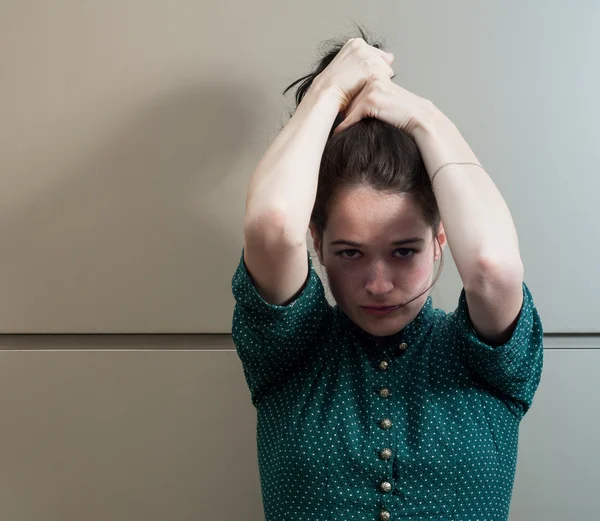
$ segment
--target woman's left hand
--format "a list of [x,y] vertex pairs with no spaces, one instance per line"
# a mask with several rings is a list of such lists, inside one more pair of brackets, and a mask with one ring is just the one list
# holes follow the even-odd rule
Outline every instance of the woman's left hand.
[[392,80],[377,79],[369,80],[350,102],[344,112],[344,120],[335,128],[333,135],[338,134],[364,118],[375,118],[400,128],[412,135],[421,120],[423,115],[431,103],[427,100],[416,95],[399,86],[391,81]]

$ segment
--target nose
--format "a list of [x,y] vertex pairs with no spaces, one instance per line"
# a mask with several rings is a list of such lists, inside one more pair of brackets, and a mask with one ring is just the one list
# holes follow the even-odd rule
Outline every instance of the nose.
[[371,295],[375,297],[381,297],[387,295],[393,288],[393,284],[392,279],[387,269],[385,262],[381,261],[379,262],[374,262],[370,268],[370,272],[366,284],[366,291]]

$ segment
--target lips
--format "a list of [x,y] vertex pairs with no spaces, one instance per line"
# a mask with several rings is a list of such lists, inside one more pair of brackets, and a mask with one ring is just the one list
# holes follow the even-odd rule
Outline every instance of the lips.
[[400,308],[400,306],[378,307],[373,307],[361,306],[365,313],[376,316],[384,316],[389,314]]

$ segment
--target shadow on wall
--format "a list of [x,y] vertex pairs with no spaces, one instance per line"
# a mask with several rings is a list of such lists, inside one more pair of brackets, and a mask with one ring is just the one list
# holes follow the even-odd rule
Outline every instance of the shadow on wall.
[[[206,294],[215,292],[215,280],[224,277],[217,290],[228,285],[241,252],[223,218],[226,212],[230,219],[237,207],[243,216],[244,195],[228,188],[240,186],[240,176],[249,174],[237,167],[255,129],[262,96],[259,87],[245,84],[202,83],[174,91],[143,106],[81,162],[54,176],[61,180],[43,188],[11,215],[9,222],[0,223],[0,240],[4,246],[0,289],[5,297],[0,325],[2,332],[212,332],[198,326],[199,317],[216,317],[228,312],[230,295],[215,296],[223,301],[208,301]],[[225,262],[232,262],[230,271],[223,268]]]

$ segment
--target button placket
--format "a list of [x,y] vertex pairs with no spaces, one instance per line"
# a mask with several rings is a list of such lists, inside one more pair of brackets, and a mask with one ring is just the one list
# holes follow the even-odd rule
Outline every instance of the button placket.
[[405,335],[401,342],[387,352],[391,356],[381,356],[376,363],[376,377],[377,383],[373,389],[377,403],[381,405],[374,409],[379,416],[374,418],[380,433],[382,442],[377,448],[374,455],[382,464],[382,472],[379,482],[374,484],[381,495],[381,500],[379,504],[379,519],[386,521],[391,521],[392,517],[391,513],[393,502],[392,497],[396,488],[392,471],[395,454],[395,418],[393,405],[394,401],[393,396],[398,389],[392,384],[398,380],[396,374],[402,365],[402,360],[409,348],[409,335]]
[[379,442],[373,455],[382,465],[382,472],[378,482],[374,484],[381,496],[378,508],[380,509],[378,518],[387,521],[391,520],[389,500],[394,488],[394,483],[392,477],[392,462],[393,452],[391,448],[393,436],[392,429],[394,425],[393,418],[392,402],[393,390],[392,386],[394,369],[394,353],[390,353],[391,357],[381,356],[376,364],[376,383],[372,389],[373,395],[377,405],[373,410],[375,416],[372,420],[377,424],[376,429],[382,436],[377,436]]
[[[411,324],[406,330],[401,342],[392,347],[386,354],[371,359],[374,368],[375,384],[372,390],[376,405],[373,409],[375,429],[381,436],[377,438],[382,442],[377,444],[373,456],[380,461],[382,470],[379,481],[373,484],[381,496],[377,506],[378,510],[376,519],[384,521],[393,521],[394,517],[392,513],[395,502],[392,496],[396,494],[397,490],[392,471],[396,455],[397,443],[395,429],[399,426],[395,423],[402,414],[399,410],[394,411],[393,405],[397,401],[392,397],[398,392],[398,377],[404,365],[402,361],[408,350],[412,331]],[[420,316],[413,326],[418,330],[421,326]]]

